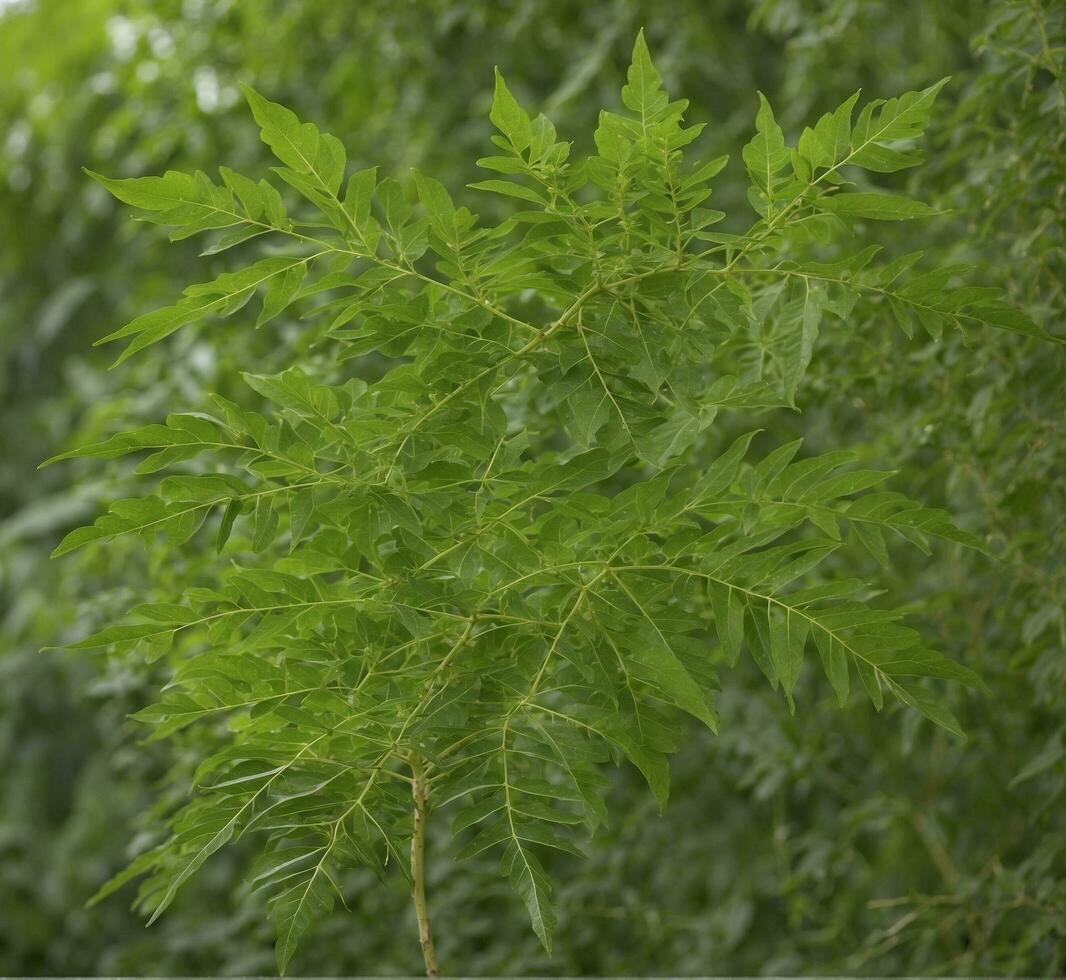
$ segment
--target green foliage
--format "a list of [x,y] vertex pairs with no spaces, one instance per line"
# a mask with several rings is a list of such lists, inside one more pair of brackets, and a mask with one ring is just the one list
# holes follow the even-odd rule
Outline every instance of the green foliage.
[[[711,125],[686,153],[733,158],[714,180],[714,207],[728,214],[710,233],[746,229],[743,154],[762,89],[789,141],[860,88],[867,98],[918,89],[951,74],[936,104],[924,166],[878,176],[852,168],[853,192],[908,193],[938,210],[935,219],[855,224],[860,249],[872,228],[889,258],[924,250],[921,269],[970,264],[1040,324],[1061,334],[1065,8],[1032,0],[814,5],[764,0],[712,8],[692,0],[480,3],[364,4],[203,4],[193,0],[31,0],[0,10],[0,111],[6,137],[0,144],[0,405],[5,435],[0,464],[0,753],[0,971],[15,975],[262,974],[272,972],[271,926],[247,873],[264,840],[254,832],[218,850],[149,930],[121,897],[84,908],[85,901],[116,868],[165,841],[165,815],[186,801],[194,767],[225,740],[231,712],[217,711],[163,739],[137,744],[150,727],[126,717],[152,703],[190,652],[179,643],[162,660],[42,648],[118,623],[130,606],[217,584],[217,567],[251,540],[233,510],[226,556],[217,559],[218,510],[188,546],[148,548],[132,533],[47,561],[63,535],[122,497],[157,495],[160,476],[129,474],[135,458],[90,458],[33,472],[41,457],[179,412],[218,414],[208,390],[268,416],[274,411],[240,374],[275,375],[295,362],[315,381],[375,380],[394,363],[372,354],[339,367],[315,337],[314,301],[299,301],[256,332],[253,313],[192,323],[106,374],[116,346],[89,347],[95,338],[242,263],[272,237],[199,259],[226,231],[176,242],[141,230],[82,168],[114,175],[189,171],[217,162],[259,177],[264,155],[237,84],[241,79],[342,137],[354,171],[378,162],[381,174],[429,172],[491,224],[510,215],[515,199],[460,189],[489,147],[492,64],[503,65],[520,104],[542,108],[584,155],[601,105],[614,106],[641,23],[668,89],[685,92]],[[794,717],[748,655],[727,672],[718,647],[720,736],[693,718],[670,765],[671,804],[662,811],[635,766],[602,769],[608,821],[584,847],[585,859],[541,851],[558,915],[551,958],[513,906],[492,849],[454,866],[465,835],[450,837],[447,814],[428,823],[429,890],[442,964],[476,975],[784,974],[1058,975],[1063,972],[1066,838],[1060,814],[1066,763],[1057,751],[1064,658],[1062,348],[971,322],[934,340],[916,320],[913,339],[896,329],[890,303],[870,293],[841,325],[826,317],[795,400],[803,410],[722,411],[692,455],[693,471],[706,469],[743,431],[762,425],[748,459],[802,436],[807,457],[851,446],[859,468],[894,470],[889,488],[948,511],[1001,559],[942,541],[931,558],[885,531],[891,561],[879,568],[861,540],[844,544],[823,568],[877,580],[879,606],[898,609],[947,655],[978,670],[993,697],[956,684],[934,684],[971,737],[964,743],[888,696],[883,714],[869,711],[854,669],[845,711],[812,661],[796,683]],[[391,873],[380,888],[366,865],[335,871],[342,896],[291,965],[305,975],[413,974],[419,961],[405,876]],[[174,470],[188,476],[220,469],[193,456]]]
[[[816,658],[840,704],[848,703],[852,675],[877,710],[889,695],[958,736],[962,728],[928,678],[981,686],[975,672],[933,650],[855,573],[865,552],[890,566],[897,537],[929,554],[930,538],[987,549],[945,514],[880,486],[893,474],[859,467],[846,450],[800,456],[801,439],[765,449],[752,416],[804,403],[804,380],[828,335],[841,347],[885,307],[910,337],[916,323],[936,339],[955,328],[980,345],[990,329],[1050,339],[998,289],[966,285],[966,269],[907,254],[879,264],[878,247],[847,244],[868,219],[924,218],[940,211],[902,194],[868,189],[870,177],[914,166],[940,84],[887,101],[850,98],[789,145],[764,96],[744,156],[756,220],[745,233],[713,230],[726,216],[706,206],[726,158],[685,159],[703,125],[685,126],[688,103],[670,98],[639,34],[619,112],[601,112],[593,156],[575,157],[545,115],[530,117],[498,74],[490,116],[499,153],[478,163],[501,176],[470,187],[517,202],[499,223],[483,222],[425,173],[379,179],[376,169],[348,173],[341,142],[248,88],[246,96],[287,191],[222,168],[220,184],[203,174],[98,181],[177,239],[207,233],[207,256],[255,242],[261,253],[103,338],[128,341],[118,362],[205,318],[232,317],[258,297],[257,328],[294,308],[318,354],[277,373],[242,375],[269,407],[262,414],[217,394],[210,412],[179,414],[54,458],[136,456],[142,475],[175,468],[149,495],[117,502],[91,525],[69,533],[55,554],[136,534],[152,546],[221,554],[198,583],[136,607],[129,618],[72,645],[169,658],[177,668],[161,699],[137,714],[160,739],[205,723],[216,736],[189,779],[195,795],[171,809],[168,840],[139,856],[101,895],[144,873],[137,904],[154,921],[211,855],[242,837],[259,842],[250,885],[268,896],[282,972],[308,928],[332,909],[344,868],[406,869],[411,779],[425,770],[436,810],[449,815],[464,858],[495,854],[548,951],[556,921],[546,855],[582,852],[579,839],[606,824],[603,766],[628,759],[665,805],[669,756],[690,738],[686,715],[717,732],[719,694],[744,650],[794,712],[806,660]],[[728,419],[744,433],[726,448],[718,429]]]

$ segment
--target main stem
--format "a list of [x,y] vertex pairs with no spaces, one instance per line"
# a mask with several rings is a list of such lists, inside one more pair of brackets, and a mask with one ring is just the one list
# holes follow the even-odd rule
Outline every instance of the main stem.
[[412,755],[410,762],[413,777],[412,790],[414,805],[411,850],[412,898],[414,903],[421,946],[428,978],[433,978],[441,976],[431,932],[425,889],[425,840],[429,786],[425,774],[422,759]]

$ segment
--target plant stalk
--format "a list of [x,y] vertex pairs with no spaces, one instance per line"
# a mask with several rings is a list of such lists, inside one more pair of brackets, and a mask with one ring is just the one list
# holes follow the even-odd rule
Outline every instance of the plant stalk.
[[412,898],[414,903],[418,927],[419,939],[423,955],[427,977],[434,978],[441,976],[431,930],[425,888],[425,840],[429,786],[420,757],[412,756],[410,762],[413,777],[412,790],[414,804],[411,852]]

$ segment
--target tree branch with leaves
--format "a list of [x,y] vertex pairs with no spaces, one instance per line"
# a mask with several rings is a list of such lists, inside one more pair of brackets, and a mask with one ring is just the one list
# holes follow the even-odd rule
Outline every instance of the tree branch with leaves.
[[888,694],[961,737],[931,679],[981,686],[974,672],[934,651],[897,611],[873,605],[878,587],[853,575],[865,552],[888,564],[897,539],[928,552],[934,542],[985,549],[981,538],[955,527],[948,515],[881,488],[892,472],[858,468],[852,451],[802,457],[800,440],[755,452],[758,417],[803,405],[803,378],[821,343],[846,344],[885,305],[906,332],[997,329],[1047,338],[1042,329],[956,267],[924,268],[917,253],[876,264],[877,245],[850,252],[846,239],[868,234],[869,222],[935,217],[935,209],[872,185],[878,175],[913,166],[942,83],[858,109],[858,93],[789,144],[761,95],[754,137],[743,152],[755,220],[745,233],[715,230],[727,216],[706,206],[726,159],[686,160],[704,126],[685,126],[686,101],[670,101],[640,35],[618,112],[602,112],[592,155],[577,159],[546,117],[529,115],[498,74],[491,115],[497,152],[477,162],[497,176],[470,186],[515,204],[500,224],[485,224],[428,175],[379,178],[376,168],[349,175],[342,143],[249,89],[250,108],[280,166],[258,181],[221,167],[219,184],[203,173],[97,180],[177,239],[207,234],[206,254],[240,254],[232,269],[104,338],[128,342],[119,360],[207,318],[235,318],[260,295],[256,328],[299,310],[308,356],[278,375],[247,374],[244,401],[212,396],[212,411],[182,413],[59,456],[136,457],[140,475],[169,471],[150,495],[118,501],[92,525],[71,532],[55,553],[138,534],[153,548],[217,550],[212,582],[190,582],[183,595],[152,594],[128,618],[73,644],[169,658],[175,674],[158,701],[137,715],[161,738],[207,723],[218,739],[193,776],[192,796],[167,817],[168,836],[100,890],[99,899],[144,874],[136,904],[154,920],[211,855],[238,838],[260,842],[248,881],[267,897],[283,973],[306,931],[344,895],[343,872],[354,865],[409,876],[427,975],[438,975],[426,896],[426,822],[450,816],[461,858],[494,852],[549,952],[555,920],[545,853],[581,854],[580,839],[607,822],[604,767],[628,760],[666,804],[670,755],[685,738],[690,717],[717,731],[716,694],[745,650],[794,712],[797,680],[813,652],[841,705],[849,703],[853,675],[877,710]]

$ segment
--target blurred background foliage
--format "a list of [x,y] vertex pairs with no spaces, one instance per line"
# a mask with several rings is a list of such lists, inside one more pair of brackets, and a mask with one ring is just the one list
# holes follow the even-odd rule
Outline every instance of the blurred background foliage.
[[[47,554],[67,529],[92,517],[120,471],[92,461],[35,472],[44,456],[172,411],[201,409],[206,391],[230,391],[240,365],[271,372],[308,353],[298,321],[256,332],[234,323],[186,330],[112,372],[92,340],[214,271],[190,246],[135,225],[80,168],[122,176],[227,165],[252,174],[268,165],[236,86],[243,80],[341,137],[354,164],[398,173],[417,163],[475,207],[493,207],[463,189],[488,144],[492,65],[500,64],[520,99],[550,114],[563,134],[587,146],[598,109],[615,103],[634,34],[642,24],[671,92],[692,99],[691,119],[709,121],[704,148],[738,157],[763,89],[790,135],[860,87],[872,98],[924,86],[950,73],[926,163],[907,178],[923,199],[954,211],[948,217],[890,229],[894,254],[925,247],[941,263],[971,261],[1051,331],[1063,335],[1066,5],[1047,0],[498,0],[362,0],[8,0],[0,5],[0,895],[0,974],[260,974],[273,972],[271,938],[262,909],[240,884],[242,848],[221,852],[150,931],[117,898],[87,911],[84,900],[153,835],[149,807],[168,768],[188,769],[206,729],[167,746],[148,744],[128,718],[167,678],[167,667],[50,649],[125,611],[143,579],[188,581],[198,555],[154,554],[123,538],[51,564]],[[590,846],[590,861],[553,867],[562,913],[555,957],[545,958],[492,863],[452,867],[446,827],[434,839],[430,888],[442,961],[467,974],[1061,974],[1066,968],[1066,638],[1065,349],[1005,333],[906,339],[884,310],[824,336],[805,391],[803,431],[812,450],[859,446],[867,461],[901,470],[893,487],[955,514],[960,524],[984,536],[999,560],[947,548],[928,559],[900,551],[884,575],[895,602],[937,596],[918,623],[945,652],[981,672],[993,696],[952,692],[970,740],[960,744],[911,713],[855,704],[837,712],[824,688],[808,681],[795,718],[750,669],[728,682],[721,737],[696,732],[674,766],[673,801],[662,815],[632,772],[614,774],[611,830]],[[349,902],[304,945],[292,968],[306,975],[417,973],[419,958],[402,881],[385,892],[357,872],[343,884]],[[746,222],[741,170],[730,166],[717,181],[717,205]],[[784,439],[798,423],[785,413],[765,422]]]

